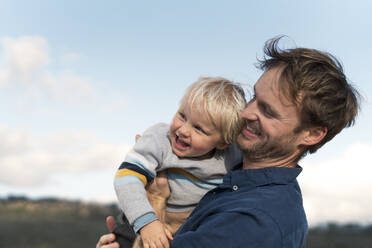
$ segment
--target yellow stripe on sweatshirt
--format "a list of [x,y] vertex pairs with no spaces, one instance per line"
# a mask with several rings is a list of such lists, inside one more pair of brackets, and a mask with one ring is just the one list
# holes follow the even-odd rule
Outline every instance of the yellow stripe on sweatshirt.
[[183,169],[179,168],[170,168],[166,170],[168,171],[175,174],[180,174],[189,178],[195,181],[202,181],[197,177],[195,176]]
[[145,176],[135,171],[134,171],[127,169],[120,169],[122,170],[118,170],[115,176],[115,178],[118,178],[128,176],[135,176],[139,178],[144,185],[145,187],[147,184],[147,180]]

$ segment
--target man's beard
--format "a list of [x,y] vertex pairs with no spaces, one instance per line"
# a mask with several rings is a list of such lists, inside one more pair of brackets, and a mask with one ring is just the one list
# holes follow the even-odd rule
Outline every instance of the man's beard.
[[258,162],[270,160],[271,161],[279,160],[283,158],[289,157],[295,152],[296,148],[293,144],[293,142],[296,138],[296,134],[294,132],[273,138],[270,138],[262,129],[257,122],[246,121],[246,125],[249,126],[258,137],[259,139],[256,143],[252,144],[248,147],[241,146],[238,141],[238,144],[243,153],[244,159],[250,162]]

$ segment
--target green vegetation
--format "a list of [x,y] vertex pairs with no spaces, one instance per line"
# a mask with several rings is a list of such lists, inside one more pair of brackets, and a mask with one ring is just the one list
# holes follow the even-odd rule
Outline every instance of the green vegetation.
[[[112,215],[116,216],[119,212],[116,205],[107,205],[89,204],[76,201],[65,201],[52,198],[39,200],[30,200],[24,197],[9,197],[0,201],[0,247],[5,248],[88,248],[94,247],[100,235],[106,233],[105,220],[106,216]],[[324,226],[313,228],[309,231],[309,235],[307,241],[307,248],[350,248],[348,247],[368,248],[372,247],[372,225],[368,226],[363,226],[356,224],[339,225],[335,224],[329,224]]]
[[0,200],[0,247],[5,248],[79,248],[90,248],[94,247],[100,235],[106,233],[105,218],[109,215],[117,215],[118,211],[117,207],[113,205],[106,206],[102,205],[89,204],[78,202],[65,201],[54,199],[46,199],[35,201],[20,198],[20,199],[13,198],[6,200]]
[[368,248],[372,248],[372,225],[366,226],[362,226],[358,224],[353,224],[339,225],[334,223],[330,223],[327,225],[322,227],[318,227],[310,229],[309,234],[307,240],[307,248]]

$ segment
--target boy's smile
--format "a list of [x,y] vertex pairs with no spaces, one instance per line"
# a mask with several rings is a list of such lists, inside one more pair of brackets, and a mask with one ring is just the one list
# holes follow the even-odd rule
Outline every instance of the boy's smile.
[[180,137],[176,134],[178,133],[176,131],[174,146],[176,146],[178,150],[186,150],[190,145],[186,142],[182,141]]

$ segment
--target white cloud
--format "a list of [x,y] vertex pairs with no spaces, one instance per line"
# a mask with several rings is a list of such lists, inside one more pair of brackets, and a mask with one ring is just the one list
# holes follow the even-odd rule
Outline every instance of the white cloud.
[[[0,69],[0,87],[10,89],[16,89],[13,94],[21,95],[22,101],[31,102],[45,98],[53,100],[63,104],[74,105],[88,105],[94,103],[97,99],[96,90],[88,78],[77,75],[64,68],[58,68],[56,72],[51,72],[48,67],[51,60],[49,53],[50,48],[47,40],[39,36],[22,36],[17,39],[8,37],[0,39],[3,51],[3,65]],[[63,61],[69,61],[78,59],[79,55],[75,53],[70,53],[62,56]]]
[[331,221],[336,222],[351,222],[368,223],[372,222],[372,192],[371,194],[372,182],[371,177],[372,173],[372,169],[371,165],[369,156],[372,152],[372,144],[365,144],[357,143],[348,146],[342,154],[337,158],[322,162],[316,163],[309,160],[304,160],[301,164],[304,170],[299,179],[303,191],[304,203],[309,222],[311,224],[317,224]]
[[16,82],[28,83],[32,82],[35,78],[36,74],[44,69],[49,63],[48,45],[47,41],[43,38],[39,36],[23,36],[18,39],[15,39],[8,37],[1,39],[1,43],[3,47],[4,53],[4,63],[6,66],[1,72],[2,83],[10,83],[4,80]]
[[40,36],[22,36],[18,38],[5,37],[0,39],[0,43],[4,56],[0,57],[0,89],[13,90],[12,94],[17,100],[21,106],[27,106],[27,112],[35,108],[40,108],[37,104],[45,100],[68,106],[90,108],[96,111],[97,107],[103,111],[110,109],[110,111],[121,111],[125,102],[116,93],[109,90],[102,90],[97,88],[89,76],[83,76],[75,73],[67,66],[80,58],[80,54],[76,53],[67,53],[62,55],[58,58],[61,62],[52,72],[49,68],[51,62],[57,60],[50,57],[50,46],[47,40]]
[[69,64],[79,60],[81,56],[79,53],[75,53],[71,52],[66,54],[65,54],[60,58],[62,63]]
[[4,126],[0,126],[0,140],[2,140],[0,148],[0,183],[15,186],[39,186],[47,182],[50,177],[60,173],[69,174],[73,174],[98,171],[118,166],[123,159],[129,147],[128,145],[117,145],[106,142],[89,133],[76,133],[70,132],[57,134],[44,139],[37,140],[26,131],[12,130]]
[[69,72],[65,72],[57,76],[50,73],[46,73],[40,78],[40,82],[44,84],[48,90],[49,95],[55,100],[69,104],[84,106],[94,103],[97,99],[97,95],[96,91],[93,87],[89,79],[79,76]]

